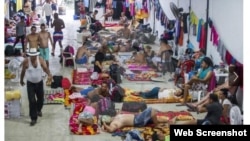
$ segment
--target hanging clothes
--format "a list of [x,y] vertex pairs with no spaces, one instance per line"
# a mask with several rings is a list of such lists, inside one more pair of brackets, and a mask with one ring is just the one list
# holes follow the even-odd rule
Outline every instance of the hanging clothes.
[[229,51],[226,51],[225,59],[227,64],[230,65],[232,62],[233,57]]
[[113,0],[112,3],[112,8],[116,9],[117,7],[117,0]]
[[178,44],[179,46],[183,46],[184,32],[184,26],[183,28],[184,25],[182,21],[180,21],[180,31],[178,39]]
[[200,19],[198,23],[198,27],[197,36],[197,42],[200,42],[201,34],[202,27],[203,23],[203,19]]
[[17,11],[21,10],[23,7],[23,2],[19,0],[17,0],[16,3],[16,7]]
[[188,33],[188,28],[189,24],[187,18],[188,20],[189,14],[190,13],[183,13],[183,29],[184,33]]
[[211,42],[212,40],[213,45],[218,46],[219,42],[219,36],[214,26],[212,25],[211,29],[210,40]]
[[133,2],[131,3],[130,4],[130,13],[132,17],[135,16],[136,12],[135,11],[135,3]]
[[197,32],[198,18],[193,11],[191,11],[190,16],[190,22],[192,25],[193,31],[193,35],[196,36]]
[[201,33],[200,42],[199,43],[199,47],[200,49],[205,48],[206,44],[206,35],[205,24],[206,26],[205,22],[202,26]]
[[219,43],[217,47],[217,51],[218,51],[221,57],[221,59],[223,62],[227,62],[225,60],[226,53],[226,49],[223,42],[220,40],[219,39]]

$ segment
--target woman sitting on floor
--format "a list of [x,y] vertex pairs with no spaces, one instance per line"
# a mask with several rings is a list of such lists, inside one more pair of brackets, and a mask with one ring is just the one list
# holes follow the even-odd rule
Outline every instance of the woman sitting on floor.
[[210,81],[210,80],[212,77],[213,72],[212,67],[213,67],[213,63],[210,58],[206,57],[202,60],[201,67],[201,69],[196,76],[193,76],[187,83],[182,86],[183,90],[184,88],[183,102],[179,105],[176,106],[185,106],[186,102],[187,102],[189,93],[189,89],[194,85],[192,84],[199,85],[207,85]]

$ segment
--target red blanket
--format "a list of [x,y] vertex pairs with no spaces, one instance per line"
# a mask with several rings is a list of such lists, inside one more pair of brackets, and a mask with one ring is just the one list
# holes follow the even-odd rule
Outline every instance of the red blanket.
[[91,84],[91,80],[90,77],[92,73],[91,71],[85,72],[77,72],[77,70],[73,70],[72,77],[72,83],[78,85],[89,85]]
[[73,134],[82,135],[94,135],[100,133],[98,132],[97,117],[95,117],[94,122],[95,120],[95,124],[91,126],[82,126],[82,132],[79,132],[78,127],[79,129],[78,118],[79,114],[84,110],[85,106],[85,104],[83,103],[75,103],[75,105],[73,113],[71,117],[70,118],[69,122],[70,130]]
[[106,23],[105,22],[104,27],[108,27],[121,26],[117,23]]

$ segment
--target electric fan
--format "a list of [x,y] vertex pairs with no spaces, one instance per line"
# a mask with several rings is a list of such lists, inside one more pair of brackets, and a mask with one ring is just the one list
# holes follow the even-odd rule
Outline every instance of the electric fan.
[[11,60],[8,65],[8,70],[16,77],[12,77],[11,81],[14,82],[19,82],[20,80],[19,74],[19,70],[21,63],[21,61],[17,58],[15,58]]
[[240,108],[238,106],[234,105],[230,110],[230,124],[233,125],[242,125],[243,124],[242,121],[242,116]]

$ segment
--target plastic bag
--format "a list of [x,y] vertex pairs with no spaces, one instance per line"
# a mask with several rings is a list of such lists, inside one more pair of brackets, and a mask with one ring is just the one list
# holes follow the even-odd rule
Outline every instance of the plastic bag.
[[90,77],[92,80],[97,80],[99,78],[99,74],[97,72],[93,72]]

